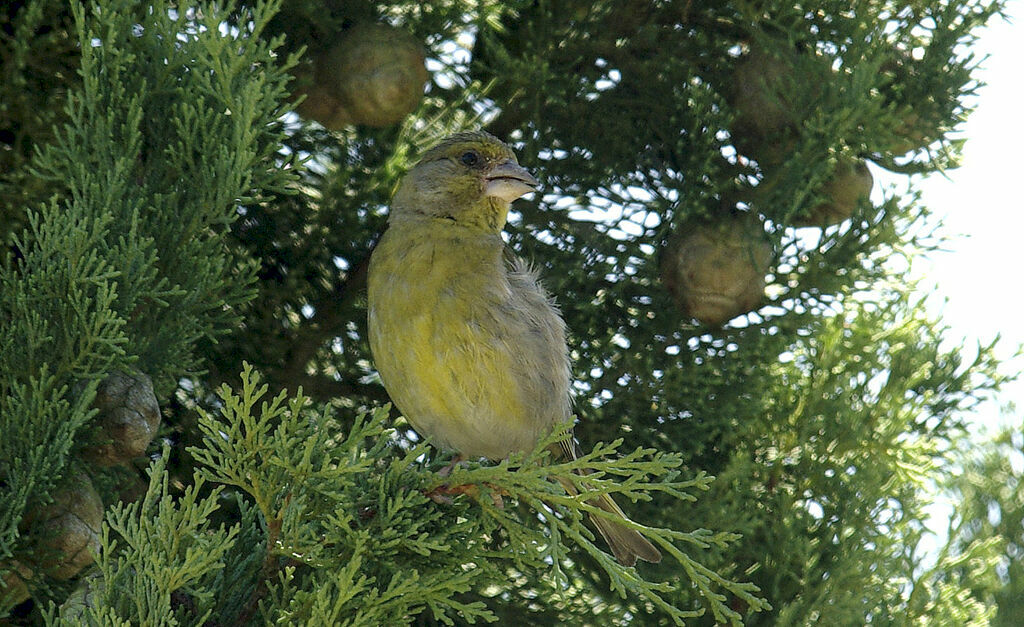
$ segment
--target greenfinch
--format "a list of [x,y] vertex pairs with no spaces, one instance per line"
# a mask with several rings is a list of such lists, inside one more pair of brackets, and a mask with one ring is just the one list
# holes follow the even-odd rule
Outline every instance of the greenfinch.
[[[570,364],[562,316],[528,265],[507,252],[501,234],[512,201],[536,189],[538,181],[518,163],[510,147],[485,132],[462,132],[449,137],[427,152],[400,183],[391,203],[388,227],[373,252],[368,271],[368,320],[370,345],[377,369],[390,398],[418,432],[465,457],[507,458],[511,453],[531,451],[557,424],[565,424],[572,418]],[[658,563],[662,554],[636,530],[601,516],[590,517],[620,563],[631,566],[639,559]],[[587,502],[625,520],[625,515],[609,495],[600,495]],[[568,438],[555,453],[565,459],[577,458],[575,439]],[[573,484],[562,482],[568,493],[576,494]]]

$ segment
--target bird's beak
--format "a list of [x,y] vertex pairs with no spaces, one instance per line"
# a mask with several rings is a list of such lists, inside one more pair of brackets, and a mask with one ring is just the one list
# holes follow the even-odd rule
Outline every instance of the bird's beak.
[[485,196],[494,197],[510,202],[534,190],[539,186],[539,182],[526,170],[511,160],[507,160],[494,166],[485,176]]

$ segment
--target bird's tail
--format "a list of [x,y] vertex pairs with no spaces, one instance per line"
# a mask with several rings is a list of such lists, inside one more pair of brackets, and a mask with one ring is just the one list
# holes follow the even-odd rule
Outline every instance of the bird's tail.
[[[661,554],[640,532],[603,516],[591,514],[590,519],[608,545],[617,561],[626,566],[634,566],[638,558],[653,563],[661,562]],[[587,502],[591,505],[597,507],[622,519],[628,520],[625,514],[609,494],[603,494]],[[559,480],[568,494],[573,495],[579,494],[574,485],[568,480]]]

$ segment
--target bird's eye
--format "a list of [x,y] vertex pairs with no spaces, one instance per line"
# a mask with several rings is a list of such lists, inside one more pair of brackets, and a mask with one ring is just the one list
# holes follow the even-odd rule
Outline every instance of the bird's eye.
[[479,161],[479,155],[474,151],[467,151],[461,155],[460,160],[464,165],[471,167],[476,165]]

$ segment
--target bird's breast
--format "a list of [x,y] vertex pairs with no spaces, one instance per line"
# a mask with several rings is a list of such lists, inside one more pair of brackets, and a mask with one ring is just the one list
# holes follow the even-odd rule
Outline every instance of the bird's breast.
[[530,302],[509,279],[502,257],[502,242],[498,236],[458,237],[441,230],[390,228],[375,249],[369,271],[369,332],[375,363],[390,396],[417,431],[468,456],[502,458],[514,451],[530,450],[553,424],[568,419],[568,370],[564,355],[564,338],[554,338],[544,332],[544,315],[554,316],[550,323],[560,329],[561,322],[555,311],[528,311]]

